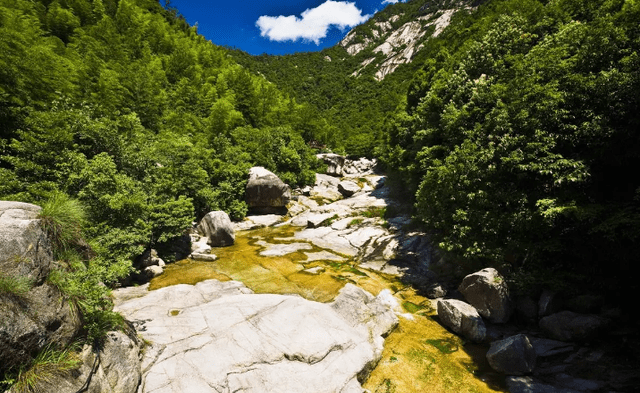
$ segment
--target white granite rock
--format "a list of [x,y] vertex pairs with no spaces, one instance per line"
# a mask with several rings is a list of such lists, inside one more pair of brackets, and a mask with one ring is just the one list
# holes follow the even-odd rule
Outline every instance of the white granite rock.
[[380,358],[385,335],[398,324],[397,318],[387,305],[367,292],[350,284],[344,287],[334,302],[326,304],[309,301],[297,296],[254,294],[239,282],[207,280],[194,286],[181,284],[149,292],[144,296],[120,302],[115,309],[137,325],[139,333],[154,344],[146,352],[140,393],[187,392],[363,392],[357,379],[372,369]]

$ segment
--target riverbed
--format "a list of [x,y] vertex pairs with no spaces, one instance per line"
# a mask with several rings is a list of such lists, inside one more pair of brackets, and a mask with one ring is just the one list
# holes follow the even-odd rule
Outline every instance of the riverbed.
[[181,283],[192,284],[208,279],[240,281],[256,293],[266,293],[298,295],[309,300],[326,303],[332,301],[347,282],[356,285],[376,296],[385,289],[389,290],[400,306],[396,311],[400,321],[398,327],[386,337],[383,357],[362,385],[371,392],[484,392],[505,391],[497,382],[502,379],[491,372],[485,358],[486,348],[468,343],[442,327],[438,322],[433,301],[418,294],[414,288],[404,283],[396,276],[362,268],[351,256],[338,254],[335,250],[322,248],[296,235],[301,229],[285,225],[238,232],[234,246],[215,248],[211,251],[219,258],[213,262],[202,262],[186,259],[167,266],[164,274],[152,280],[148,289],[152,290]]

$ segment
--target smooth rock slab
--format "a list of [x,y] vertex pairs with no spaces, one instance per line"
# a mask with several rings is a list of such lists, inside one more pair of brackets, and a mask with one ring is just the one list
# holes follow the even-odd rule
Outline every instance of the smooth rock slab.
[[297,252],[301,250],[311,250],[312,246],[308,243],[302,243],[274,244],[268,243],[264,241],[259,241],[255,243],[265,248],[265,250],[260,251],[260,255],[268,257],[281,256]]
[[363,392],[357,378],[365,375],[378,361],[383,350],[384,335],[397,325],[397,316],[376,297],[348,283],[334,302],[326,304],[309,301],[297,296],[254,294],[239,282],[207,280],[194,286],[182,284],[149,292],[146,296],[121,302],[116,309],[135,324],[140,334],[154,345],[145,353],[143,376],[139,392],[306,392]]

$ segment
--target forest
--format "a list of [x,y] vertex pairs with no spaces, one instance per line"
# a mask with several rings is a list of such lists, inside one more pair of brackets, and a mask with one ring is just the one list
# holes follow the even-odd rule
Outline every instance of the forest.
[[[49,211],[68,212],[81,233],[61,245],[57,258],[67,263],[66,285],[84,300],[85,317],[99,334],[109,316],[100,281],[112,286],[132,272],[132,260],[151,247],[161,248],[183,234],[195,220],[212,210],[225,210],[236,221],[248,214],[243,193],[248,169],[257,164],[273,171],[293,187],[313,183],[321,166],[315,158],[318,146],[354,156],[376,156],[412,206],[414,219],[445,255],[465,266],[496,266],[524,290],[537,282],[560,287],[585,286],[616,293],[637,288],[629,274],[639,255],[640,219],[640,2],[636,0],[490,0],[456,15],[440,36],[427,40],[413,62],[379,83],[368,73],[355,78],[348,73],[359,60],[345,60],[345,49],[337,46],[318,53],[255,57],[210,43],[173,8],[163,8],[156,0],[0,0],[0,198],[46,205]],[[417,13],[424,2],[416,0],[391,6],[384,12]],[[91,259],[80,251],[91,248]]]

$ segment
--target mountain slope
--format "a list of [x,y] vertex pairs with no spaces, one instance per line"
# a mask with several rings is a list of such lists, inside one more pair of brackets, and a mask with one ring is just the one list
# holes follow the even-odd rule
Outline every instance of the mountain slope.
[[303,53],[281,56],[252,56],[240,51],[231,51],[236,60],[250,70],[260,73],[296,98],[298,102],[307,104],[308,119],[325,124],[307,127],[305,137],[349,154],[372,157],[382,142],[385,121],[402,107],[409,83],[413,75],[434,51],[434,43],[449,23],[473,12],[477,4],[470,1],[438,1],[415,0],[405,3],[392,4],[376,14],[368,21],[350,31],[338,45],[316,53]]

